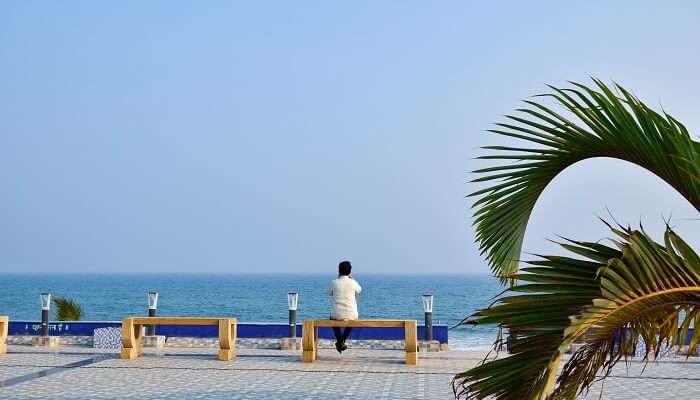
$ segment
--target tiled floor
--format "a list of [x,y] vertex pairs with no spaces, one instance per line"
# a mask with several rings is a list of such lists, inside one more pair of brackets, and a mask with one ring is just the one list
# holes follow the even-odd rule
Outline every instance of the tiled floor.
[[[238,358],[231,362],[217,361],[215,349],[167,349],[165,354],[150,350],[140,359],[129,361],[118,360],[116,353],[108,351],[97,352],[88,348],[73,347],[55,350],[10,345],[9,353],[0,359],[0,380],[6,383],[5,387],[0,386],[0,399],[286,399],[452,399],[451,380],[454,374],[477,364],[482,354],[456,351],[422,354],[422,358],[418,366],[403,365],[403,352],[386,350],[352,350],[342,356],[330,350],[321,350],[319,362],[311,364],[300,363],[298,353],[270,350],[240,349]],[[700,363],[694,362],[664,362],[650,365],[640,378],[641,363],[632,363],[628,376],[624,366],[618,368],[605,385],[604,399],[700,399]],[[597,399],[600,391],[598,385],[586,398]]]

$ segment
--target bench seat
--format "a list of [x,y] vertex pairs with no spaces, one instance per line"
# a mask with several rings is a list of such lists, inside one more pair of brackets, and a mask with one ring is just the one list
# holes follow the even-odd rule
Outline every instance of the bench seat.
[[236,352],[237,320],[233,318],[201,317],[130,317],[124,319],[122,325],[122,349],[120,355],[122,359],[134,359],[139,357],[142,352],[142,346],[141,342],[143,327],[146,325],[209,325],[218,326],[219,330],[219,348],[218,359],[224,361],[228,361],[235,358]]
[[318,327],[324,327],[403,327],[405,330],[405,360],[406,364],[413,365],[417,364],[417,320],[411,320],[371,319],[373,320],[304,320],[302,328],[303,329],[302,340],[302,362],[313,362],[317,360],[318,356]]

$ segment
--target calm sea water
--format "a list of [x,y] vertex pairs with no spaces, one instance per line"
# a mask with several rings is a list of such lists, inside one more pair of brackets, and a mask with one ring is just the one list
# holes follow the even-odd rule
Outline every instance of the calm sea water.
[[[147,292],[152,289],[160,293],[158,315],[232,315],[243,321],[268,322],[285,322],[287,318],[287,291],[299,292],[298,319],[326,317],[330,312],[330,300],[326,293],[327,284],[335,277],[331,275],[281,275],[0,275],[0,315],[9,315],[11,319],[25,319],[36,320],[40,318],[39,293],[46,291],[76,300],[83,308],[86,320],[120,320],[127,315],[143,315],[147,310]],[[436,276],[355,275],[364,289],[358,300],[361,318],[414,318],[421,321],[423,317],[421,294],[434,293],[434,321],[452,326],[479,308],[486,307],[501,289],[495,279],[485,276],[444,275]],[[454,348],[484,348],[492,344],[497,328],[481,327],[461,327],[450,331],[450,345]]]

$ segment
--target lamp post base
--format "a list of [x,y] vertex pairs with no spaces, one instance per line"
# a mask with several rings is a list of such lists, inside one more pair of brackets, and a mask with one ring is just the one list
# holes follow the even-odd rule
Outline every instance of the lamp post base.
[[159,349],[165,347],[166,340],[166,336],[160,335],[155,335],[151,336],[142,336],[142,347],[151,347]]
[[420,341],[418,345],[418,348],[419,352],[437,352],[441,351],[441,346],[438,340],[432,340],[430,341]]
[[280,341],[280,346],[281,350],[301,350],[301,338],[281,338]]
[[56,347],[60,346],[60,337],[54,336],[36,336],[32,338],[32,346],[52,347]]

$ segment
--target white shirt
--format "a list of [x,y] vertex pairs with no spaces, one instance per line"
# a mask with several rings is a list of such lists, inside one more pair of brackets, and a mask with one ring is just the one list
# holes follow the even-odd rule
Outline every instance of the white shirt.
[[359,294],[363,288],[353,279],[348,276],[340,276],[340,277],[332,281],[329,288],[329,295],[332,296],[332,306],[331,319],[340,320],[354,320],[358,319],[358,312],[355,294]]

